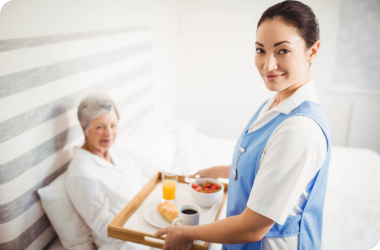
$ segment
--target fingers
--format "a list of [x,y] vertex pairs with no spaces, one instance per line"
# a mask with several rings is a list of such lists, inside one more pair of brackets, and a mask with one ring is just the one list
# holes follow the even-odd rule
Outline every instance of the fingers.
[[195,174],[189,175],[189,177],[194,178],[197,176],[195,175],[201,175],[199,173],[200,171],[196,172]]
[[166,228],[162,229],[161,229],[157,231],[152,235],[155,237],[159,237],[165,234],[166,234]]

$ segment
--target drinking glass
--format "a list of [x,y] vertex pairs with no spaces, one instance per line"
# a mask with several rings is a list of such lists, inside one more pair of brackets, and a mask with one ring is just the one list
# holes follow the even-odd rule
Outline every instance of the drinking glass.
[[164,201],[174,202],[175,198],[176,189],[177,179],[178,181],[178,176],[174,174],[163,172],[162,173],[163,191],[163,200],[161,201],[166,202]]

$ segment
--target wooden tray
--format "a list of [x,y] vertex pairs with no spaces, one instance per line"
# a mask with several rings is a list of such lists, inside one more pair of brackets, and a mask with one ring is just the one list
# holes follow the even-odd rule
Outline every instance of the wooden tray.
[[[140,191],[124,208],[114,219],[108,226],[108,236],[112,238],[133,242],[140,244],[162,249],[164,244],[165,237],[155,237],[150,233],[142,232],[127,228],[123,227],[126,223],[150,194],[162,180],[161,173],[157,172],[150,180]],[[221,211],[226,202],[227,196],[227,192],[228,184],[224,184],[224,197],[218,210],[214,221],[218,220]],[[194,243],[191,249],[196,250],[205,250],[209,248],[209,242],[201,242],[199,241]],[[178,176],[178,183],[187,183],[184,176]]]

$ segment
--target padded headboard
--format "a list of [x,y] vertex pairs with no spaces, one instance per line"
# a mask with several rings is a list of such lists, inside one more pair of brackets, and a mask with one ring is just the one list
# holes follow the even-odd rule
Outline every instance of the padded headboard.
[[0,219],[0,249],[41,249],[56,235],[43,211],[36,189],[48,184],[66,169],[72,157],[72,148],[83,143],[84,138],[76,115],[78,106],[81,100],[90,93],[97,91],[108,92],[116,102],[121,116],[119,124],[119,137],[124,135],[152,112],[154,103],[153,62],[153,42],[151,32],[145,28],[122,29],[76,34],[71,34],[0,41]]

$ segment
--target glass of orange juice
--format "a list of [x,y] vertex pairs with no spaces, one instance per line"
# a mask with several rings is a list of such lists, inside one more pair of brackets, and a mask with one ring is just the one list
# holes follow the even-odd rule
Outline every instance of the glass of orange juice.
[[178,176],[176,175],[164,172],[162,172],[163,191],[163,202],[167,201],[172,202],[174,202],[175,199],[176,187]]

